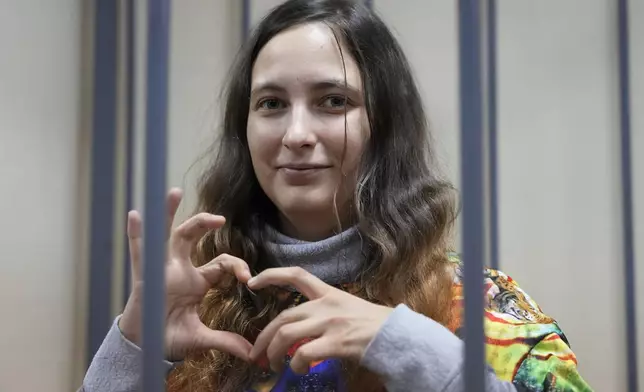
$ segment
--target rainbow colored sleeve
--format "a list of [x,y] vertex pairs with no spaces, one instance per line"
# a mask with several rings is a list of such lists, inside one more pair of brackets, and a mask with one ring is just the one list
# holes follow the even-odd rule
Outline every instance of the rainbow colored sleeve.
[[[495,372],[499,379],[513,382],[518,390],[546,392],[573,391],[592,391],[591,387],[582,379],[577,370],[577,359],[570,346],[566,337],[554,319],[544,314],[538,305],[512,278],[497,270],[487,268],[484,272],[485,292],[485,319],[484,324],[486,340],[486,358],[489,365]],[[458,266],[454,288],[455,311],[453,323],[449,326],[457,335],[462,323],[462,272],[457,257],[452,257]]]

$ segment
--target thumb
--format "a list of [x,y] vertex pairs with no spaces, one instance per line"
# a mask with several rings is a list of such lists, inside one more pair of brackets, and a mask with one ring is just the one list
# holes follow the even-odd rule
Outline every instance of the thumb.
[[215,330],[209,328],[202,323],[197,332],[196,345],[198,350],[208,350],[213,349],[227,353],[239,358],[247,362],[250,361],[249,354],[252,347],[251,343],[241,336],[232,332]]

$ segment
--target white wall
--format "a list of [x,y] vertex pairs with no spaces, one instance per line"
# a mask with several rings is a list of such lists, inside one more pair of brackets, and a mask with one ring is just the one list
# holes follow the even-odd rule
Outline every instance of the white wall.
[[556,7],[545,2],[513,1],[499,2],[499,187],[501,265],[519,281],[560,323],[566,333],[579,360],[579,370],[595,389],[603,391],[626,391],[625,330],[620,205],[619,126],[617,68],[614,54],[617,40],[616,10],[611,0],[583,0],[584,13],[579,12],[580,1],[559,2]]
[[196,198],[194,184],[203,166],[207,161],[198,160],[214,140],[218,131],[221,109],[219,98],[220,90],[227,74],[233,57],[241,43],[241,2],[234,0],[217,1],[207,0],[193,0],[189,2],[174,3],[171,30],[171,51],[169,85],[170,98],[168,117],[169,142],[168,185],[182,187],[185,191],[185,201],[180,212],[181,219],[191,214]]
[[0,215],[3,221],[0,237],[2,260],[0,264],[0,296],[4,301],[0,331],[0,391],[70,391],[70,379],[74,346],[75,304],[75,279],[79,242],[78,223],[83,212],[79,209],[80,145],[80,118],[81,2],[73,0],[60,0],[55,2],[20,1],[0,2],[0,145],[0,177],[2,184],[0,195]]
[[409,60],[423,98],[431,129],[435,137],[436,149],[440,157],[446,173],[456,184],[460,179],[460,159],[458,152],[460,145],[459,123],[458,68],[458,32],[455,25],[456,9],[452,1],[435,1],[411,0],[405,1],[375,0],[373,4],[375,9],[387,24],[399,41]]

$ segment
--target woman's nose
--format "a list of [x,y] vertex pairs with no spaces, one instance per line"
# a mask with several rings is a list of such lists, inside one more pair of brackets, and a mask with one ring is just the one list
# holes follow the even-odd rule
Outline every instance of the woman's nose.
[[312,147],[317,141],[313,126],[314,119],[312,117],[307,108],[299,107],[293,107],[291,114],[288,121],[283,139],[283,145],[289,149],[298,149],[308,147]]

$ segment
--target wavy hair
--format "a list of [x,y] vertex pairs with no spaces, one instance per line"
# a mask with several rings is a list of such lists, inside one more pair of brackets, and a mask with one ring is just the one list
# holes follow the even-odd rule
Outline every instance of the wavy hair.
[[[213,148],[212,158],[199,183],[198,210],[224,215],[228,221],[222,229],[208,233],[195,250],[194,264],[202,265],[221,253],[228,253],[246,260],[253,272],[262,271],[270,257],[264,249],[264,226],[277,224],[277,211],[260,186],[253,170],[246,135],[252,67],[260,51],[272,37],[288,28],[305,23],[321,22],[329,26],[345,53],[355,60],[361,73],[367,113],[371,132],[358,168],[357,184],[352,198],[354,221],[362,237],[366,255],[358,283],[360,296],[370,301],[392,306],[402,303],[444,325],[450,323],[452,278],[448,259],[451,243],[451,229],[457,214],[455,193],[452,185],[441,176],[434,153],[422,101],[407,60],[398,42],[378,16],[359,2],[348,0],[289,0],[272,10],[255,29],[252,36],[241,49],[233,65],[224,94],[225,104],[221,136]],[[261,307],[238,285],[232,283],[228,286],[211,289],[202,303],[200,315],[203,322],[211,328],[235,332],[252,341],[279,308],[270,291],[265,292]],[[251,365],[222,352],[212,351],[192,354],[169,376],[168,391],[239,391],[248,386],[256,374]],[[345,363],[349,390],[383,390],[382,383],[356,364]]]

